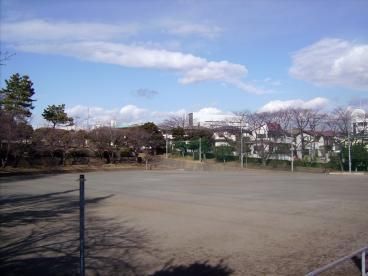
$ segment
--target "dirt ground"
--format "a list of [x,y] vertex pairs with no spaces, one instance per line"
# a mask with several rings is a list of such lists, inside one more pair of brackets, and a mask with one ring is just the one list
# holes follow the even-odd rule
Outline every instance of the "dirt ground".
[[[86,173],[87,217],[87,230],[86,267],[89,275],[236,275],[302,275],[368,244],[368,176],[350,176],[249,170],[233,172],[168,170],[164,171],[123,171]],[[33,275],[37,274],[72,275],[78,273],[78,190],[77,174],[62,174],[0,178],[1,196],[1,253],[2,263],[0,269],[1,275]],[[359,275],[359,271],[350,261],[331,273],[338,275]]]

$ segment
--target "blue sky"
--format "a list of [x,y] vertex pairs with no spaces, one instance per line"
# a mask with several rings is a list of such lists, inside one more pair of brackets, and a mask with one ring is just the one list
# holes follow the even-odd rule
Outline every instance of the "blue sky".
[[210,120],[241,110],[270,111],[291,106],[324,109],[328,110],[337,105],[368,104],[368,1],[362,0],[340,1],[245,1],[126,1],[33,1],[1,0],[1,50],[16,54],[1,69],[1,86],[12,73],[28,74],[33,81],[37,99],[33,122],[36,127],[43,124],[40,114],[47,105],[65,103],[69,112],[82,127],[89,113],[90,121],[106,122],[113,119],[122,125],[146,121],[159,121],[172,115],[193,111],[198,120]]

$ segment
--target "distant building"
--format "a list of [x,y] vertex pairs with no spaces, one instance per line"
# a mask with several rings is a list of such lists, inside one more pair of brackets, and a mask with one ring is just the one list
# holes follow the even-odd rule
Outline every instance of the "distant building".
[[356,109],[351,112],[352,121],[352,129],[353,135],[368,135],[368,120],[367,115],[365,111],[361,109]]
[[191,128],[193,128],[193,113],[189,113],[188,116],[188,126]]

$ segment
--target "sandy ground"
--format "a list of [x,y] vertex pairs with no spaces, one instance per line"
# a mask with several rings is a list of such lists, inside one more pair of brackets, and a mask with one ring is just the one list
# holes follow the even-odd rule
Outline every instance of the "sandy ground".
[[[247,170],[230,172],[152,171],[86,172],[86,195],[90,200],[86,207],[89,231],[89,254],[86,263],[90,275],[106,274],[127,275],[194,275],[190,270],[183,274],[166,274],[181,265],[185,269],[199,268],[196,264],[213,268],[213,273],[202,275],[303,275],[308,272],[368,244],[368,176],[347,176]],[[9,177],[0,179],[2,202],[2,248],[16,248],[10,253],[0,252],[7,256],[3,271],[10,275],[15,266],[30,265],[29,259],[34,260],[34,255],[43,256],[55,254],[60,258],[66,255],[75,258],[66,260],[78,264],[76,246],[65,243],[68,224],[77,227],[77,192],[65,192],[78,187],[77,174],[64,174],[35,177]],[[336,275],[359,275],[358,269],[349,262],[336,271]],[[28,243],[31,231],[42,233],[42,224],[51,235]],[[18,246],[21,235],[27,244],[26,249]],[[53,272],[68,269],[64,266],[57,266]],[[36,244],[40,244],[41,251],[33,250]],[[57,251],[53,246],[55,240],[59,241]],[[113,262],[108,258],[110,254],[118,260]],[[74,205],[64,206],[69,201],[74,201]],[[70,235],[77,238],[78,230]],[[107,272],[114,265],[116,270]],[[109,267],[101,270],[103,264]],[[24,213],[26,208],[31,214]],[[37,210],[43,210],[42,216]],[[55,211],[51,215],[48,210]]]

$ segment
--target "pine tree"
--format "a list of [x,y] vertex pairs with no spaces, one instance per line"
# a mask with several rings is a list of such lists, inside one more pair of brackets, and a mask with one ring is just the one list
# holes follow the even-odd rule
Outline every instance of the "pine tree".
[[65,111],[65,104],[61,104],[63,105],[50,105],[45,109],[44,110],[42,115],[44,119],[52,123],[54,128],[58,125],[73,125],[73,118],[69,117]]
[[12,75],[9,80],[5,80],[6,84],[6,87],[0,90],[0,109],[5,112],[9,114],[14,120],[19,121],[26,121],[32,114],[31,110],[34,108],[33,103],[36,100],[32,99],[34,93],[33,82],[25,75],[21,77],[17,72],[16,74]]
[[17,164],[17,160],[24,154],[25,148],[28,145],[26,141],[33,131],[27,120],[32,115],[31,111],[34,107],[33,104],[34,100],[32,98],[34,94],[33,84],[27,75],[21,77],[18,73],[11,76],[6,82],[6,87],[0,90],[0,159],[2,168],[6,166],[10,155],[12,155],[15,160],[15,165]]

